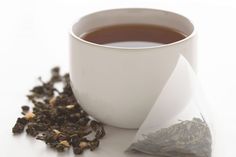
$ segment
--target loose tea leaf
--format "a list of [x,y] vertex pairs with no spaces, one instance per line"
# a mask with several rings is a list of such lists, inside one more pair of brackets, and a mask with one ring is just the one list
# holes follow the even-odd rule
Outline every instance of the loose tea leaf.
[[[17,119],[16,123],[12,129],[13,134],[17,134],[22,133],[25,128],[26,133],[31,136],[43,141],[52,148],[60,152],[67,150],[72,146],[74,154],[81,154],[84,150],[89,149],[92,151],[96,149],[99,145],[99,140],[105,136],[105,131],[103,126],[100,122],[96,121],[87,114],[81,107],[76,100],[74,96],[70,85],[70,81],[69,74],[65,74],[64,76],[60,75],[60,67],[56,67],[51,70],[51,77],[48,82],[44,82],[41,77],[39,79],[42,84],[33,88],[27,96],[33,105],[32,113],[29,106],[22,106],[22,111],[23,117]],[[62,83],[63,85],[63,90],[61,91],[55,88],[55,84]],[[92,139],[91,136],[95,136]]]
[[171,156],[180,157],[211,157],[211,148],[212,140],[210,130],[208,126],[205,122],[198,118],[194,118],[191,120],[187,120],[171,126],[170,127],[161,129],[153,133],[150,133],[146,135],[143,135],[144,139],[143,140],[139,140],[131,145],[128,151],[133,151],[133,150],[154,155],[157,155],[161,157],[173,157]]
[[18,118],[16,122],[16,123],[12,129],[12,132],[15,134],[22,133],[23,132],[25,127],[28,122],[28,120],[27,119],[23,117],[24,118]]
[[21,107],[23,112],[28,112],[30,108],[28,107],[30,106],[23,106]]

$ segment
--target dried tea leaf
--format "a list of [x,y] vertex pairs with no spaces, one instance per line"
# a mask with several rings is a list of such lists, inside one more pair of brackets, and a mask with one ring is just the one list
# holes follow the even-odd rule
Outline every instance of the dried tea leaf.
[[[76,154],[80,154],[86,149],[95,150],[99,145],[99,141],[105,134],[105,132],[102,124],[92,119],[81,107],[74,96],[70,85],[70,81],[69,74],[66,74],[63,76],[60,75],[60,67],[56,67],[51,70],[51,79],[47,82],[42,81],[41,76],[39,79],[42,84],[33,88],[27,96],[33,105],[33,112],[29,112],[30,108],[27,106],[22,106],[22,111],[25,117],[18,118],[16,123],[12,129],[13,134],[18,134],[23,132],[26,127],[26,133],[31,136],[43,141],[53,149],[57,150],[58,152],[62,152],[66,150],[70,147],[73,147],[73,152]],[[54,87],[55,83],[63,83],[63,91],[59,93],[59,90]],[[88,140],[87,136],[91,134],[94,131],[94,140]]]
[[24,118],[28,120],[33,119],[35,116],[35,114],[31,112],[29,112],[25,114]]

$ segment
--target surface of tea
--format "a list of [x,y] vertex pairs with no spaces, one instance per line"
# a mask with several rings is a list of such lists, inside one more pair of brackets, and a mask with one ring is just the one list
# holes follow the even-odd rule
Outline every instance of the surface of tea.
[[160,45],[172,43],[181,40],[185,38],[187,36],[180,32],[180,31],[165,27],[156,25],[136,24],[127,24],[123,25],[116,25],[99,28],[86,33],[82,35],[81,34],[81,38],[87,41],[92,42],[97,44],[108,45],[116,46],[121,47],[147,47]]

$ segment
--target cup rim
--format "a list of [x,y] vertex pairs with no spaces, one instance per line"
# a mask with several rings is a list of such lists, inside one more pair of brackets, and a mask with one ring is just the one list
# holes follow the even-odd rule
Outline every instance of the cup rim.
[[[81,42],[91,46],[101,47],[102,48],[115,49],[132,50],[137,50],[150,49],[163,48],[180,44],[192,38],[196,33],[196,28],[192,20],[183,15],[182,14],[167,10],[151,8],[140,8],[136,7],[134,8],[118,8],[101,10],[97,11],[87,14],[76,20],[77,21],[73,23],[70,29],[69,34],[74,38],[80,41]],[[154,46],[136,47],[122,47],[118,46],[104,45],[91,42],[83,39],[75,34],[73,30],[74,25],[76,25],[80,20],[80,19],[88,17],[88,16],[103,12],[112,11],[114,10],[147,10],[160,11],[162,12],[174,14],[181,17],[182,18],[186,19],[192,26],[193,28],[193,30],[190,35],[189,34],[186,38],[179,40],[178,41],[166,44]]]

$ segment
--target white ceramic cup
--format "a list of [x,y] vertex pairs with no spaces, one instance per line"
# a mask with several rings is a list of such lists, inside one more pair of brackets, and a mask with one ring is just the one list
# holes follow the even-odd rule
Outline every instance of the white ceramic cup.
[[[124,128],[137,128],[141,125],[161,91],[175,67],[179,54],[183,55],[196,70],[196,35],[194,27],[191,21],[185,17],[176,13],[162,10],[139,8],[126,8],[124,9],[115,9],[96,12],[83,17],[73,25],[70,35],[70,74],[73,91],[77,99],[85,111],[103,123],[113,126]],[[105,45],[101,45],[83,40],[81,37],[82,34],[98,28],[117,24],[148,24],[166,26],[180,31],[187,36],[185,39],[172,43],[159,46],[145,47],[117,47]]]

